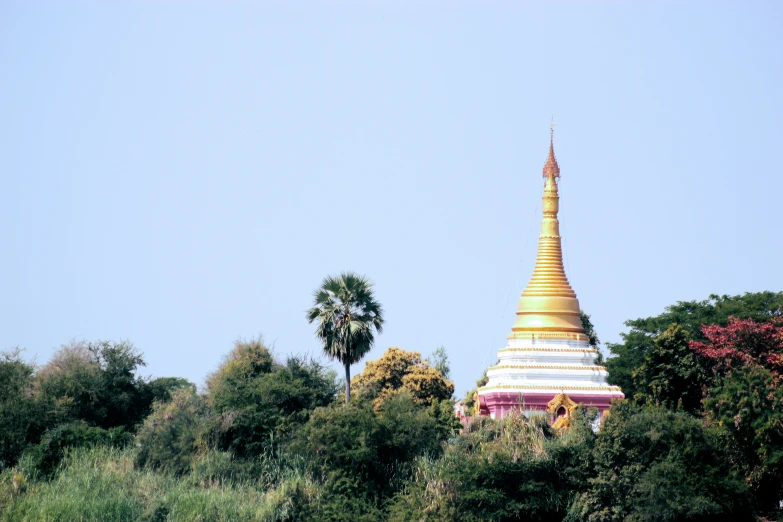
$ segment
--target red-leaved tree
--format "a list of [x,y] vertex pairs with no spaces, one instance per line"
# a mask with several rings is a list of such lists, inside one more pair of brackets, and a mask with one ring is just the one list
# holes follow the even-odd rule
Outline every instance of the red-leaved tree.
[[690,346],[694,351],[712,362],[714,370],[720,374],[724,374],[731,370],[750,365],[758,365],[770,371],[778,379],[783,373],[783,322],[779,317],[770,322],[759,323],[749,319],[739,319],[731,317],[727,326],[711,325],[702,325],[702,331],[708,342],[691,341]]

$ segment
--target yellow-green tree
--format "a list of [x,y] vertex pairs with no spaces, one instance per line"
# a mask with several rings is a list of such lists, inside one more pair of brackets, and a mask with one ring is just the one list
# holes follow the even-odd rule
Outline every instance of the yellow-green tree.
[[380,359],[368,362],[364,371],[353,378],[352,384],[360,393],[373,398],[377,409],[384,400],[394,393],[401,391],[407,391],[418,403],[428,405],[451,398],[454,391],[454,384],[443,376],[441,372],[422,359],[420,352],[411,352],[395,347],[389,347]]

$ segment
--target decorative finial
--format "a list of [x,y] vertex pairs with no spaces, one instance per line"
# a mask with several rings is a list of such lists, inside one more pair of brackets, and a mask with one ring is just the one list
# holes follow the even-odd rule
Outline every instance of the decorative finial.
[[555,124],[552,117],[552,119],[550,126],[550,146],[549,155],[543,169],[543,177],[547,178],[551,176],[555,178],[560,178],[560,170],[555,157],[553,143],[553,137]]

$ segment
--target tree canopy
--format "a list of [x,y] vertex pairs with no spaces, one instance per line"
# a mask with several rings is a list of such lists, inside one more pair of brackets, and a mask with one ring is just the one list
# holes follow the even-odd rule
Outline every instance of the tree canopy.
[[294,428],[306,422],[311,410],[331,403],[335,395],[334,374],[316,361],[291,356],[283,363],[278,363],[260,338],[247,341],[239,340],[219,368],[207,379],[207,398],[211,407],[220,417],[217,436],[219,448],[243,457],[260,455],[269,448],[271,438],[284,437]]
[[710,376],[702,359],[689,345],[688,334],[681,326],[673,324],[663,334],[656,338],[645,354],[643,364],[634,371],[633,376],[636,392],[634,399],[638,401],[674,408],[681,407],[692,413],[700,411],[703,389],[710,381]]
[[653,346],[654,340],[665,332],[674,323],[682,327],[689,340],[701,341],[705,340],[701,328],[703,324],[728,325],[730,317],[764,322],[783,314],[783,292],[774,292],[766,291],[732,296],[710,295],[708,299],[700,301],[681,301],[665,308],[665,312],[657,316],[626,321],[625,325],[629,327],[631,331],[621,334],[622,342],[607,345],[612,356],[605,361],[609,383],[620,386],[627,397],[634,397],[638,392],[633,374],[644,362],[645,355]]

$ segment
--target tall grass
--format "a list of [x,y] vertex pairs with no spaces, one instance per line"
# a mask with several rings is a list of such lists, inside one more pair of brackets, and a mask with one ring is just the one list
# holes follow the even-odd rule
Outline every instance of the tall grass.
[[191,475],[179,479],[174,476],[133,468],[133,449],[122,450],[104,447],[95,447],[71,451],[64,460],[60,470],[49,482],[25,476],[23,467],[7,471],[0,475],[0,519],[9,522],[118,522],[141,521],[147,522],[278,521],[292,520],[298,508],[297,502],[316,503],[318,499],[317,488],[307,476],[296,470],[280,474],[282,480],[272,487],[264,481],[224,476],[220,471],[228,467],[230,457],[224,454],[208,454]]

